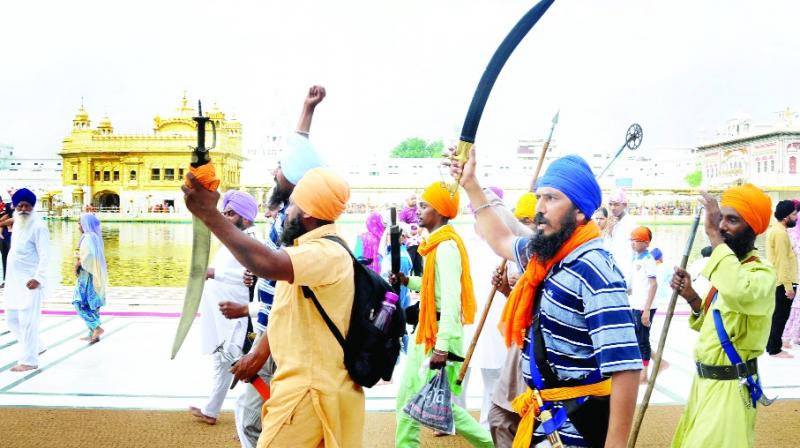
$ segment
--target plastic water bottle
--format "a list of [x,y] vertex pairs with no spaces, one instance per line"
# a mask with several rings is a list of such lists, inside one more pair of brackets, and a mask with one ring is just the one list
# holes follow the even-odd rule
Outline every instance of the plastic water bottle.
[[399,299],[398,295],[390,291],[386,291],[382,307],[373,321],[374,326],[385,333],[388,333],[391,325],[392,316],[396,308],[396,304]]

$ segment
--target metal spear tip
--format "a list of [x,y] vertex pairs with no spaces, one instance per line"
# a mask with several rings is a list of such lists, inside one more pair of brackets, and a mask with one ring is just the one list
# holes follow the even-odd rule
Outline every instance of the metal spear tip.
[[559,119],[560,110],[560,108],[554,116],[553,116],[552,120],[552,124],[555,125],[557,124]]
[[202,111],[202,107],[201,100],[198,100],[198,116],[202,117],[203,116]]

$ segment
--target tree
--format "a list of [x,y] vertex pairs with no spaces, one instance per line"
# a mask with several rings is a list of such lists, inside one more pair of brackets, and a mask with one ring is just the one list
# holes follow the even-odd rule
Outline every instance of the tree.
[[689,186],[693,188],[696,188],[700,186],[702,182],[702,171],[698,169],[698,170],[692,172],[686,175],[684,179]]
[[416,137],[405,139],[391,151],[390,156],[394,158],[436,158],[441,156],[444,146],[443,142],[439,140],[429,142],[423,139]]

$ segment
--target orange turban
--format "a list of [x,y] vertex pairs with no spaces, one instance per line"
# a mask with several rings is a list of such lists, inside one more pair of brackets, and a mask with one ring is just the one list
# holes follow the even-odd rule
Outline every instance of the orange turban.
[[423,192],[421,199],[426,202],[440,214],[448,219],[452,219],[456,217],[459,211],[459,193],[457,190],[452,197],[445,182],[434,182]]
[[292,198],[297,206],[306,213],[317,219],[328,221],[335,221],[344,211],[350,196],[350,188],[347,182],[332,170],[324,168],[315,168],[306,172],[296,185],[293,191]]
[[766,231],[771,219],[772,205],[770,197],[757,187],[749,183],[740,186],[731,188],[723,192],[720,203],[721,206],[734,208],[737,212],[754,231],[758,235]]
[[641,226],[634,229],[631,233],[631,240],[638,241],[650,242],[652,238],[652,233],[648,227]]

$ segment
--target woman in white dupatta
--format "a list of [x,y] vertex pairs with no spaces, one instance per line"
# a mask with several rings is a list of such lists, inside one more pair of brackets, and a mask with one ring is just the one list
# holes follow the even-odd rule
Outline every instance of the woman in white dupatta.
[[93,214],[86,213],[81,215],[79,225],[82,234],[76,254],[75,270],[77,277],[77,281],[73,296],[73,304],[78,314],[85,322],[89,330],[88,336],[81,338],[93,344],[99,341],[100,336],[104,331],[100,326],[99,310],[105,303],[106,291],[108,283],[107,267],[104,252],[104,248],[99,219]]

